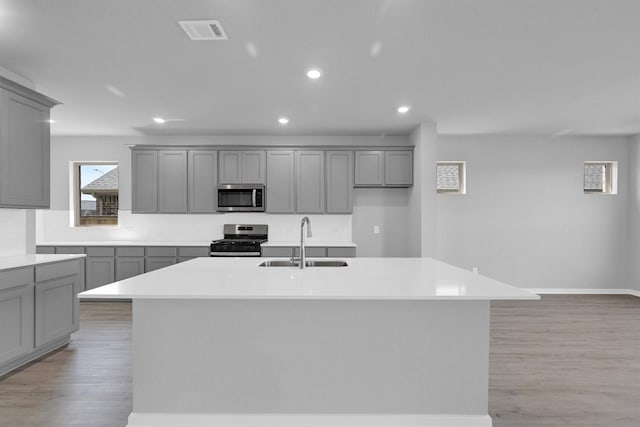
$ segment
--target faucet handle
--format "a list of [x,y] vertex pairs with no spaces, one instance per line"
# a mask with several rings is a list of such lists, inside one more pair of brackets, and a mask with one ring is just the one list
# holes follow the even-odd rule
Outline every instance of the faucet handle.
[[309,221],[307,221],[307,237],[312,237],[312,232],[311,225]]

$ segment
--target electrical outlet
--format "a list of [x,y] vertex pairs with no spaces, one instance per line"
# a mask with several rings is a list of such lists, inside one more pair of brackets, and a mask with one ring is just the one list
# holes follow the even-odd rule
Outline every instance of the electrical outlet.
[[375,234],[379,234],[380,232],[380,227],[378,225],[374,225],[373,228],[373,233]]
[[479,274],[479,270],[478,267],[473,267],[472,269],[473,273],[478,274]]

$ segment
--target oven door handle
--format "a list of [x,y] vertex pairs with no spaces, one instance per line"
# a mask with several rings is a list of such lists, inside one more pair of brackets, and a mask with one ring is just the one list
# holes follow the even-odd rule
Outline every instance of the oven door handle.
[[252,207],[257,207],[257,189],[253,189],[252,192]]

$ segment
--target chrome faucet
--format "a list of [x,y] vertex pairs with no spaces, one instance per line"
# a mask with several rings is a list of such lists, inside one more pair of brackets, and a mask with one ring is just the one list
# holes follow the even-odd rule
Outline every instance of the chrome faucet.
[[305,266],[306,259],[305,248],[305,244],[304,246],[305,241],[304,236],[305,236],[304,232],[305,224],[307,225],[307,230],[306,237],[312,237],[312,233],[311,229],[310,220],[307,216],[303,217],[301,222],[300,237],[300,253],[299,268],[304,270]]

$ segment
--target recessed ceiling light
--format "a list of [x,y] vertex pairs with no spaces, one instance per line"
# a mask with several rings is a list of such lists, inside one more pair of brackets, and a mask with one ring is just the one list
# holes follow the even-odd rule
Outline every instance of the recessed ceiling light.
[[306,74],[309,79],[315,80],[321,77],[322,76],[322,72],[320,69],[316,68],[312,68],[312,69],[307,70]]
[[49,121],[47,122],[51,124],[56,123],[56,121],[52,119],[46,120]]
[[289,123],[289,119],[285,117],[280,117],[278,120],[279,123],[283,125],[285,125]]
[[396,110],[400,113],[403,114],[407,113],[410,109],[410,107],[408,106],[401,106]]
[[160,117],[154,117],[153,120],[156,123],[160,124],[164,124],[166,121],[166,120]]

